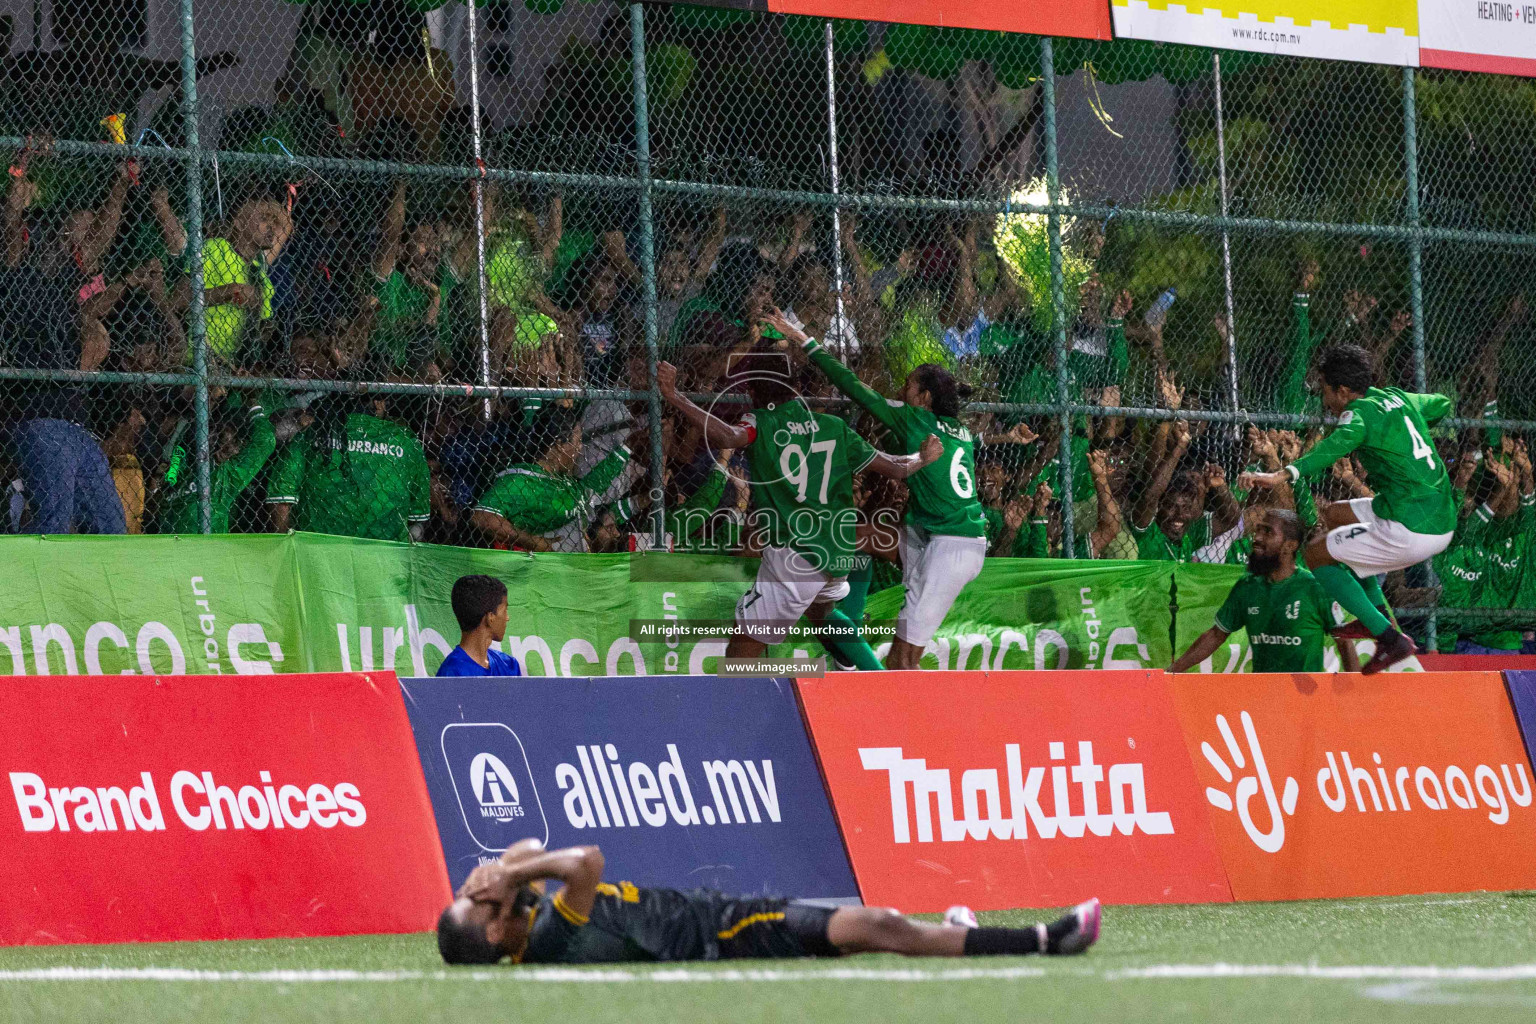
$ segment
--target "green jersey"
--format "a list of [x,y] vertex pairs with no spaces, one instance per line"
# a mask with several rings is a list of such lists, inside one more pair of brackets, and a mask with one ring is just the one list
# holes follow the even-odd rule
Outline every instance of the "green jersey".
[[1344,624],[1344,614],[1307,570],[1298,567],[1292,575],[1278,582],[1250,574],[1238,581],[1215,616],[1215,627],[1230,635],[1243,628],[1247,631],[1255,672],[1322,672],[1325,637],[1330,630]]
[[[213,465],[210,474],[210,533],[221,534],[229,533],[229,516],[232,505],[253,481],[276,449],[275,432],[267,416],[259,408],[253,410],[249,437],[237,455]],[[186,478],[166,499],[160,515],[159,532],[173,534],[201,534],[200,502],[195,471],[189,474],[184,468],[183,473]]]
[[421,444],[411,432],[392,422],[362,413],[351,413],[338,434],[311,427],[292,440],[278,455],[268,483],[266,503],[296,505],[295,527],[299,530],[383,540],[408,541],[410,523],[426,521],[430,515],[430,473]]
[[1179,540],[1175,541],[1167,537],[1155,519],[1144,530],[1133,523],[1127,525],[1137,545],[1137,559],[1145,561],[1192,562],[1197,551],[1211,543],[1213,514],[1208,512],[1189,522]]
[[404,367],[435,356],[447,346],[450,296],[457,282],[451,268],[445,263],[440,268],[438,282],[438,311],[433,325],[426,324],[426,317],[431,305],[431,298],[427,291],[411,282],[403,272],[396,270],[377,285],[376,293],[379,303],[371,345],[374,352],[385,357],[391,366]]
[[1451,413],[1451,402],[1444,395],[1408,393],[1395,388],[1371,388],[1365,395],[1349,403],[1334,430],[1287,468],[1293,480],[1316,475],[1353,452],[1360,460],[1376,493],[1371,507],[1378,518],[1397,522],[1415,533],[1430,535],[1450,534],[1457,525],[1451,485],[1446,469],[1429,438],[1430,428]]
[[[1485,566],[1484,586],[1474,595],[1471,607],[1495,610],[1505,610],[1520,606],[1517,601],[1525,573],[1521,570],[1532,525],[1532,505],[1524,504],[1519,515],[1502,519],[1494,518],[1484,528],[1479,545]],[[1469,638],[1473,643],[1500,650],[1519,651],[1523,638],[1520,628],[1511,628],[1506,624],[1498,624]],[[1483,625],[1474,621],[1468,624],[1474,630]],[[1492,513],[1485,504],[1478,514]]]
[[490,487],[471,510],[493,512],[522,532],[548,537],[576,522],[584,530],[602,501],[603,496],[628,463],[632,452],[622,444],[579,479],[552,474],[535,464],[516,464],[500,472]]
[[814,339],[809,339],[804,346],[811,361],[826,373],[832,383],[882,423],[890,433],[895,454],[916,454],[925,438],[935,434],[943,444],[943,456],[906,479],[911,497],[907,508],[906,521],[932,534],[972,537],[986,536],[986,520],[975,486],[974,435],[954,417],[940,417],[930,411],[885,398],[863,383],[848,367],[824,351]]
[[799,398],[777,406],[748,413],[741,423],[753,433],[747,449],[754,506],[754,526],[767,527],[769,545],[791,548],[808,558],[815,568],[834,577],[845,575],[853,568],[856,518],[852,495],[852,478],[880,454],[838,417],[812,412]]

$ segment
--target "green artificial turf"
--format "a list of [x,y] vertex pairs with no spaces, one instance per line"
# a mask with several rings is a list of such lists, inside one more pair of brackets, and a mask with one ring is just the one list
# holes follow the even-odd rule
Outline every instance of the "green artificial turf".
[[[0,950],[0,1021],[365,1021],[369,1024],[439,1020],[462,1022],[526,1021],[739,1024],[774,1021],[861,1022],[1080,1020],[1199,1022],[1531,1021],[1536,1018],[1536,893],[1408,897],[1304,903],[1106,908],[1101,944],[1083,957],[918,960],[872,955],[833,961],[740,961],[712,964],[561,968],[444,969],[430,935],[208,943],[32,947]],[[221,974],[197,979],[101,978],[100,969],[167,968]],[[1012,912],[981,915],[986,924],[1020,924],[1045,915]],[[19,973],[78,968],[77,976],[41,979]],[[341,980],[322,972],[374,972]],[[1239,973],[1225,975],[1214,965],[1240,965]]]

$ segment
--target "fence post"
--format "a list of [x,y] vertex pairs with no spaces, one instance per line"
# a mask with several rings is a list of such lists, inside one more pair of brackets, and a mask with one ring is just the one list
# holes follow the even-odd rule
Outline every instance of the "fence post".
[[[1413,67],[1403,67],[1403,94],[1405,161],[1405,219],[1410,230],[1409,243],[1410,299],[1411,304],[1415,390],[1421,393],[1427,391],[1427,381],[1423,302],[1422,261],[1423,243],[1419,202],[1415,76]],[[1430,609],[1425,628],[1426,647],[1431,652],[1438,650],[1437,602]],[[1432,563],[1426,563],[1432,588],[1438,585]]]
[[636,124],[636,163],[639,182],[639,204],[640,262],[648,375],[649,430],[651,467],[651,510],[654,542],[660,547],[665,543],[664,473],[665,463],[661,425],[660,395],[657,380],[658,347],[657,296],[649,139],[648,101],[645,56],[644,9],[642,3],[632,3],[629,10],[630,18],[634,112]]
[[[840,194],[839,155],[835,83],[834,27],[831,19],[824,22],[824,40],[826,79],[826,97],[828,117],[828,163],[831,194],[836,197]],[[832,209],[832,264],[835,294],[835,321],[840,339],[846,337],[846,313],[843,294],[844,272],[842,257],[841,212],[839,203],[834,202]],[[851,355],[840,347],[834,348],[827,339],[829,348],[841,359],[848,360]]]
[[211,516],[208,377],[203,270],[203,221],[201,179],[201,151],[198,121],[198,105],[193,0],[180,0],[182,113],[187,173],[186,233],[190,292],[187,335],[193,358],[193,371],[196,377],[194,400],[196,467],[201,533],[211,533]]
[[[1225,312],[1227,327],[1226,352],[1229,398],[1232,410],[1235,414],[1241,409],[1235,327],[1235,313],[1230,236],[1226,221],[1229,214],[1229,198],[1225,143],[1221,64],[1219,51],[1213,49],[1212,56],[1220,197],[1219,208],[1223,223],[1221,235],[1225,301]],[[1242,426],[1234,419],[1232,426],[1234,440],[1241,441],[1243,437]]]
[[[481,386],[489,388],[492,382],[491,375],[488,323],[485,204],[486,168],[482,151],[482,118],[479,91],[478,70],[477,3],[483,0],[466,0],[468,39],[470,55],[470,78],[473,157],[477,174],[473,183],[477,253],[477,283],[480,348],[479,357]],[[488,397],[482,402],[482,417],[488,423],[494,418],[492,400]]]
[[1047,36],[1041,38],[1042,97],[1048,200],[1048,230],[1053,330],[1057,399],[1063,410],[1059,415],[1060,428],[1059,475],[1062,522],[1062,557],[1073,557],[1076,551],[1074,526],[1072,416],[1065,408],[1071,404],[1069,383],[1067,334],[1059,194],[1059,176],[1053,39]]

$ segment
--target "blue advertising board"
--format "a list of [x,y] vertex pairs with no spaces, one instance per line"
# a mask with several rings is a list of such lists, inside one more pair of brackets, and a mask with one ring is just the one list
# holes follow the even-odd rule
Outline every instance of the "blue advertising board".
[[1528,755],[1536,768],[1536,671],[1524,670],[1505,670],[1503,674]]
[[454,888],[475,868],[521,838],[536,837],[550,847],[597,845],[603,849],[609,876],[641,884],[844,902],[857,901],[858,891],[789,679],[652,676],[607,678],[407,679],[400,681]]

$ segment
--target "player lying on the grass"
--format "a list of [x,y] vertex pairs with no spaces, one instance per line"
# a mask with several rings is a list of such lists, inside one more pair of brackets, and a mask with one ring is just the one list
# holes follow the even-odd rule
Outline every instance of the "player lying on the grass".
[[1325,353],[1320,361],[1323,403],[1328,413],[1339,417],[1337,428],[1294,462],[1275,473],[1244,473],[1239,486],[1269,488],[1326,470],[1341,458],[1355,453],[1365,469],[1376,496],[1333,504],[1323,513],[1328,532],[1305,547],[1306,563],[1327,592],[1360,622],[1342,634],[1353,638],[1376,637],[1376,651],[1362,671],[1371,675],[1417,653],[1414,642],[1394,626],[1376,576],[1409,567],[1445,551],[1453,536],[1456,518],[1451,482],[1429,438],[1430,428],[1451,413],[1451,401],[1443,395],[1408,393],[1395,388],[1377,388],[1373,356],[1358,345],[1341,345]]
[[939,458],[944,448],[936,436],[928,435],[913,454],[894,456],[875,450],[840,417],[812,412],[796,391],[787,353],[768,350],[733,356],[728,375],[728,390],[749,395],[753,408],[731,424],[703,409],[677,390],[677,369],[668,363],[658,363],[657,380],[662,397],[702,432],[710,449],[745,449],[750,464],[754,530],[766,533],[758,576],[736,605],[736,629],[725,651],[729,658],[760,658],[767,646],[782,643],[803,614],[818,628],[817,638],[839,662],[870,671],[883,668],[867,643],[858,636],[858,627],[834,606],[850,593],[847,577],[854,564],[857,514],[852,497],[853,476],[866,468],[894,479],[906,479]]
[[[1171,671],[1184,672],[1210,656],[1238,629],[1247,629],[1254,672],[1322,672],[1325,635],[1343,626],[1343,612],[1308,571],[1297,564],[1296,557],[1302,542],[1301,523],[1293,511],[1269,508],[1255,530],[1247,564],[1249,574],[1237,582],[1216,614],[1214,625],[1194,641],[1188,650],[1171,665]],[[1359,671],[1359,664],[1351,643],[1343,640],[1338,644],[1345,672]]]
[[[632,961],[681,961],[750,958],[830,957],[865,952],[889,952],[915,956],[954,956],[1082,953],[1098,939],[1101,915],[1098,899],[1087,901],[1053,923],[1023,928],[1000,928],[918,922],[893,910],[862,907],[819,908],[762,896],[732,896],[708,890],[681,891],[602,882],[604,858],[596,846],[546,851],[536,838],[511,846],[498,861],[476,867],[438,921],[437,938],[442,959],[451,964],[493,964],[508,956],[515,963],[602,963]],[[544,893],[545,880],[559,881],[564,887],[551,896]]]

